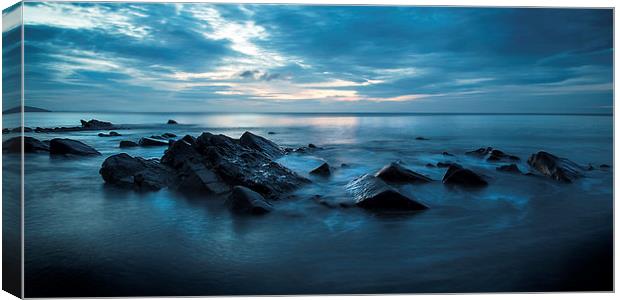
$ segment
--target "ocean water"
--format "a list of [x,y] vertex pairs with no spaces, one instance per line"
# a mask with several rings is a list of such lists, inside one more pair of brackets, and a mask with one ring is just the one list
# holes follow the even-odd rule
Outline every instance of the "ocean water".
[[[585,165],[613,164],[613,116],[576,115],[325,114],[150,114],[122,113],[26,113],[26,127],[79,126],[79,119],[97,119],[125,125],[130,129],[117,130],[123,137],[98,137],[96,132],[26,134],[41,139],[64,137],[80,140],[100,150],[102,157],[74,158],[53,158],[43,154],[27,154],[25,166],[25,292],[27,297],[48,296],[193,295],[475,292],[523,292],[593,290],[612,290],[613,171],[597,168],[570,185],[543,178],[497,172],[494,164],[464,155],[465,151],[491,146],[521,157],[520,170],[527,171],[526,158],[541,149]],[[185,196],[170,190],[142,193],[106,186],[98,173],[104,158],[122,151],[134,156],[160,158],[164,147],[119,149],[118,141],[168,132],[196,136],[205,131],[239,137],[245,130],[266,137],[285,147],[299,147],[312,143],[323,148],[311,154],[291,154],[277,161],[314,181],[291,195],[274,203],[275,211],[263,216],[238,216],[228,212],[223,199],[210,195]],[[358,175],[373,173],[391,161],[400,161],[411,169],[438,180],[429,184],[400,186],[399,191],[431,207],[426,211],[409,214],[376,214],[356,208],[330,208],[311,199],[316,193],[333,202],[348,197],[342,187]],[[441,161],[455,161],[488,177],[489,187],[474,190],[445,186],[440,182],[445,170],[424,165]],[[325,161],[335,168],[329,179],[312,177],[307,172]],[[19,163],[5,154],[4,165]],[[167,119],[176,119],[180,125],[166,125]],[[442,156],[443,150],[456,156]],[[420,135],[430,140],[415,140]]]

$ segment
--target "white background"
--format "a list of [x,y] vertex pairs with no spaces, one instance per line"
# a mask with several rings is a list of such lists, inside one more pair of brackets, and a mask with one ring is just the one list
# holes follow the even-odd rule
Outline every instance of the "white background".
[[[378,4],[385,5],[389,4],[406,5],[449,6],[483,6],[538,7],[542,6],[549,7],[615,7],[615,1],[605,0],[578,1],[574,0],[548,0],[544,1],[522,0],[452,0],[448,1],[418,0],[407,1],[391,0],[378,1],[364,0],[316,0],[312,1],[286,0],[247,0],[242,3],[279,3],[332,4]],[[613,293],[546,293],[542,294],[526,293],[524,294],[460,294],[456,295],[442,294],[426,295],[414,294],[410,295],[338,296],[300,296],[291,298],[313,300],[327,298],[338,300],[369,299],[391,299],[395,300],[412,298],[419,299],[465,299],[469,300],[478,299],[486,300],[499,299],[585,299],[611,299],[617,296]],[[4,9],[17,2],[9,0],[0,0],[0,7]],[[11,295],[1,290],[0,300],[16,298]],[[614,17],[614,48],[618,33],[618,28],[615,16]],[[232,300],[259,298],[257,297],[225,297]],[[618,145],[614,139],[614,162],[618,152]],[[618,186],[618,178],[615,173],[616,168],[614,163],[614,187]],[[232,1],[220,0],[208,2],[231,3],[238,3],[242,1]],[[259,297],[266,300],[282,299],[281,297]],[[128,0],[111,0],[110,2],[141,2]],[[155,0],[150,2],[185,2],[176,0],[160,1]],[[618,216],[618,207],[614,205],[614,216]],[[618,248],[614,247],[614,256],[618,258]],[[618,52],[614,51],[614,67]],[[614,133],[618,128],[618,124],[614,121]],[[617,286],[618,278],[614,276],[614,286]],[[614,68],[614,79],[618,74],[618,70]],[[615,91],[618,85],[614,83],[614,103],[615,101]],[[96,2],[91,0],[79,0],[83,2]],[[618,228],[617,218],[615,218],[615,228]],[[617,110],[614,104],[614,117]],[[164,299],[178,299],[176,298],[160,298]],[[160,299],[158,298],[143,298],[147,299]],[[614,241],[617,236],[615,231]],[[2,128],[0,119],[0,128]]]

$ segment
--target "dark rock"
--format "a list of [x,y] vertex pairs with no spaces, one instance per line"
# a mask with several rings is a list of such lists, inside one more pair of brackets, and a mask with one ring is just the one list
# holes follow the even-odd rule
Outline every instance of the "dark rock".
[[375,174],[375,176],[387,182],[400,183],[425,183],[433,181],[428,177],[408,169],[397,163],[393,162],[384,167]]
[[138,143],[141,146],[167,146],[169,145],[169,141],[165,140],[157,139],[146,137],[145,138],[141,138]]
[[419,136],[414,139],[418,140],[430,140],[430,139],[423,137]]
[[106,183],[112,184],[118,186],[128,188],[134,188],[138,190],[158,190],[168,186],[172,180],[172,173],[170,169],[164,165],[160,164],[157,160],[148,160],[138,157],[132,157],[125,153],[121,153],[109,157],[104,161],[99,172]]
[[89,120],[91,121],[80,120],[81,123],[83,128],[92,129],[100,129],[111,128],[115,126],[113,124],[109,122],[101,121],[94,119]]
[[86,144],[79,141],[68,139],[55,138],[50,141],[49,150],[50,148],[50,154],[57,155],[75,155],[84,156],[97,155],[101,155],[98,151]]
[[132,141],[122,140],[124,141],[120,141],[119,146],[120,148],[124,148],[135,147],[139,146],[138,144]]
[[330,167],[327,163],[323,163],[318,167],[309,172],[311,173],[309,174],[324,176],[328,176],[331,174]]
[[591,171],[595,170],[594,166],[592,164],[588,164],[587,170],[590,171]]
[[203,133],[196,141],[195,146],[204,162],[206,166],[210,168],[231,186],[238,185],[245,186],[268,197],[272,197],[294,189],[305,183],[309,182],[309,180],[298,175],[292,171],[271,160],[270,156],[257,150],[241,145],[239,140],[233,139],[224,135],[215,135],[208,133]]
[[311,143],[308,145],[308,148],[317,148],[317,146]]
[[167,139],[177,137],[175,134],[171,133],[165,133],[161,135],[163,136],[162,137]]
[[[49,151],[49,145],[34,138],[23,136],[24,148],[24,153],[47,152]],[[21,147],[21,137],[15,137],[7,140],[3,142],[3,151],[10,153],[21,153],[22,148]]]
[[441,153],[443,154],[441,155],[448,156],[454,156],[454,155],[449,153],[445,151]]
[[351,194],[356,205],[363,208],[371,210],[420,210],[427,209],[428,207],[405,196],[400,193],[395,189],[386,184],[383,180],[369,174],[367,174],[355,179],[346,185],[346,190]]
[[583,176],[584,168],[573,162],[565,158],[561,158],[544,151],[541,151],[535,154],[532,154],[528,160],[530,166],[544,175],[558,181],[569,183],[578,178]]
[[504,161],[519,161],[520,159],[519,157],[505,153],[503,151],[489,147],[484,148],[480,148],[476,150],[466,152],[467,155],[476,156],[482,158],[486,158],[487,161],[495,162]]
[[486,186],[488,183],[484,179],[474,172],[470,170],[457,165],[451,165],[448,169],[443,178],[443,184],[452,184],[473,187],[479,187]]
[[504,172],[518,173],[520,174],[521,172],[517,165],[515,164],[510,164],[506,165],[503,165],[496,167],[496,170]]
[[432,168],[435,168],[436,166],[430,163],[428,163],[427,162],[426,167]]
[[176,180],[178,189],[184,191],[204,191],[216,194],[221,194],[228,193],[230,189],[229,185],[224,182],[219,176],[209,169],[203,164],[199,162],[186,162],[177,170],[177,178]]
[[178,124],[178,122],[174,120],[171,119],[167,121],[167,124]]
[[276,132],[270,131],[267,133],[270,135],[276,134]]
[[284,151],[275,143],[269,140],[246,131],[239,139],[239,144],[243,146],[257,151],[262,153],[266,155],[272,159],[278,158],[284,155]]
[[345,163],[341,163],[340,167],[345,168],[345,167],[349,167],[349,165]]
[[268,202],[258,193],[246,187],[240,186],[235,186],[232,191],[227,201],[232,211],[238,213],[261,214],[267,213],[273,210],[272,205]]
[[11,132],[10,129],[6,128],[5,127],[2,131],[3,134],[7,134]]
[[611,168],[611,166],[606,164],[601,164],[599,167],[602,169],[607,169]]

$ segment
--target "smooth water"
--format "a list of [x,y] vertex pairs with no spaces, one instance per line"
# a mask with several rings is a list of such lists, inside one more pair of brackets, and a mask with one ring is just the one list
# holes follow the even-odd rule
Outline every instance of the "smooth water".
[[[526,157],[542,149],[584,165],[613,164],[613,117],[565,115],[438,115],[308,114],[167,114],[27,113],[25,122],[28,127],[77,126],[80,119],[94,118],[124,125],[132,129],[118,130],[123,137],[97,137],[97,132],[26,134],[41,139],[65,137],[81,140],[102,152],[102,157],[76,158],[51,158],[43,153],[26,155],[25,244],[26,296],[82,296],[363,293],[559,291],[612,289],[613,205],[613,170],[594,170],[570,185],[542,178],[496,172],[496,165],[463,154],[487,145],[521,157],[520,169],[527,172]],[[120,151],[118,141],[168,132],[197,135],[204,131],[238,137],[246,130],[266,137],[283,146],[298,147],[312,143],[324,148],[311,154],[291,154],[278,161],[315,182],[274,203],[276,209],[268,215],[243,217],[229,213],[221,198],[208,195],[185,196],[170,190],[142,193],[105,186],[97,171],[105,158]],[[401,192],[431,207],[427,211],[411,214],[375,214],[356,208],[330,208],[311,199],[316,193],[331,201],[348,197],[342,186],[357,176],[374,171],[395,160],[438,181],[429,184],[400,186]],[[446,170],[424,166],[441,161],[456,161],[488,177],[489,187],[471,190],[444,186],[440,180]],[[336,169],[329,179],[311,177],[307,172],[326,161]],[[164,147],[123,149],[132,156],[161,157]],[[167,119],[176,119],[181,125],[165,125]],[[5,155],[5,164],[12,164],[11,155]],[[453,157],[442,156],[443,150],[457,155]],[[428,142],[414,139],[418,136],[429,138]]]

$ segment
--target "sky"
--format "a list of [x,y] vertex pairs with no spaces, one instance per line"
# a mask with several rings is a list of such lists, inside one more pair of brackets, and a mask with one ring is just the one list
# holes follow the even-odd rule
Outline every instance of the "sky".
[[[537,113],[611,113],[613,104],[613,10],[362,6],[334,6],[124,3],[27,2],[24,9],[25,105],[65,111],[118,111],[187,112],[218,111],[243,112],[396,112]],[[3,26],[3,36],[20,27]]]

